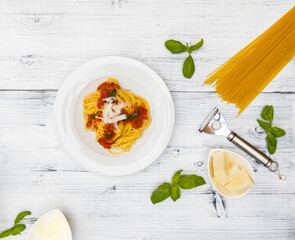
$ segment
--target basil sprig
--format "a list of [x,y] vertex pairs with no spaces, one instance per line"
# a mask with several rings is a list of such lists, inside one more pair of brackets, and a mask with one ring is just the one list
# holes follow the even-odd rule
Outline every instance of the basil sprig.
[[31,215],[31,212],[29,211],[26,211],[19,213],[16,218],[14,224],[15,225],[25,218],[26,216]]
[[189,55],[184,62],[183,67],[183,75],[187,78],[191,78],[193,75],[195,71],[195,68],[194,61],[191,55]]
[[195,175],[182,175],[179,180],[178,185],[183,189],[191,189],[205,184],[206,183],[203,177],[202,177]]
[[20,234],[22,232],[26,229],[26,226],[23,224],[18,224],[14,226],[13,226],[10,231],[11,235],[15,236],[16,235]]
[[184,170],[180,170],[176,172],[172,178],[171,196],[171,198],[174,202],[181,197],[181,193],[180,189],[178,185],[180,177],[181,177],[181,172]]
[[273,127],[272,124],[273,126],[274,111],[273,106],[265,106],[262,112],[261,117],[266,121],[263,121],[259,119],[256,120],[262,129],[266,130],[267,135],[266,139],[269,153],[272,154],[274,154],[276,150],[277,146],[277,138],[284,136],[286,134],[285,130],[282,129],[278,127]]
[[183,67],[183,75],[187,78],[191,78],[193,75],[195,71],[195,66],[194,61],[191,55],[192,52],[202,47],[204,42],[203,39],[196,44],[189,46],[187,42],[186,45],[186,46],[180,42],[172,39],[168,40],[165,43],[166,48],[172,53],[179,53],[188,52],[189,55],[184,62]]
[[105,134],[103,135],[107,138],[105,139],[112,139],[114,132],[113,134],[113,130],[110,134]]
[[116,95],[116,89],[114,89],[116,88],[112,89],[109,95],[109,97],[115,97]]
[[27,227],[23,224],[17,224],[27,216],[32,214],[31,213],[30,211],[25,211],[20,213],[19,213],[16,218],[14,222],[14,226],[12,228],[5,231],[1,233],[0,234],[0,238],[4,238],[10,236],[10,235],[14,236],[19,234],[20,235],[26,228]]
[[170,183],[163,183],[154,191],[151,197],[151,201],[155,204],[159,202],[163,201],[168,198],[171,194],[171,187]]
[[180,53],[185,52],[187,51],[187,47],[180,42],[172,39],[168,40],[165,43],[166,48],[172,53]]
[[173,201],[175,201],[181,197],[181,192],[180,188],[185,189],[190,189],[206,184],[205,180],[201,177],[196,175],[180,175],[183,170],[179,170],[173,175],[172,180],[172,184],[166,182],[162,184],[152,193],[151,200],[153,204],[155,204],[163,201],[169,197],[170,196]]
[[122,120],[124,121],[127,121],[132,120],[136,117],[138,116],[138,112],[134,112],[133,114],[127,116],[126,119]]

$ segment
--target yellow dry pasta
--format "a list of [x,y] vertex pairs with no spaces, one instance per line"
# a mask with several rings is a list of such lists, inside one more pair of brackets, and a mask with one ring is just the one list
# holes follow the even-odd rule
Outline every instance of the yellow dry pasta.
[[221,99],[226,102],[235,104],[239,110],[238,115],[240,115],[246,108],[271,81],[288,63],[295,55],[295,6],[267,30],[252,42],[218,68],[210,74],[204,84],[210,85],[214,84],[213,86]]

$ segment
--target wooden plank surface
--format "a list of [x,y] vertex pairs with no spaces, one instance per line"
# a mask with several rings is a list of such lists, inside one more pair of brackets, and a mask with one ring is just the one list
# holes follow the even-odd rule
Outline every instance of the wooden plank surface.
[[[20,210],[30,210],[34,213],[25,222],[29,229],[38,217],[50,209],[58,208],[64,212],[70,222],[74,240],[163,239],[295,239],[295,126],[295,83],[294,79],[295,65],[294,58],[288,65],[245,111],[240,117],[236,118],[236,111],[233,107],[220,103],[212,89],[200,86],[209,73],[261,33],[294,5],[294,0],[224,1],[206,0],[117,0],[85,1],[63,0],[26,1],[4,0],[0,3],[0,166],[2,170],[0,177],[0,231],[9,227]],[[135,58],[149,65],[162,76],[172,93],[176,114],[175,127],[171,141],[162,156],[145,170],[129,176],[113,178],[93,174],[83,169],[72,160],[61,146],[54,132],[53,105],[57,90],[69,73],[84,62],[103,55],[121,55]],[[230,128],[262,150],[267,152],[264,132],[257,125],[256,120],[265,104],[272,104],[275,109],[275,123],[286,130],[287,135],[278,140],[278,149],[274,156],[288,177],[287,181],[281,181],[224,139],[195,133],[213,107],[218,106],[225,116]],[[230,149],[248,158],[254,168],[256,186],[245,197],[238,199],[225,199],[212,190],[207,173],[207,158],[209,150],[217,147]],[[183,191],[182,197],[175,203],[169,200],[154,206],[150,202],[150,196],[155,187],[165,181],[169,181],[174,172],[179,169],[204,176],[208,184],[197,189]],[[201,38],[205,40],[204,47],[193,55],[196,62],[196,73],[192,79],[182,77],[181,68],[185,55],[171,55],[162,44],[170,38],[193,43]],[[23,240],[29,234],[27,229],[22,235],[12,238]]]
[[[288,180],[284,182],[280,181],[271,173],[251,161],[256,173],[256,186],[247,196],[237,200],[224,199],[214,193],[209,183],[206,163],[208,152],[211,148],[222,147],[244,154],[222,138],[215,140],[205,135],[196,135],[195,131],[204,120],[198,116],[205,116],[214,105],[206,100],[215,98],[213,93],[192,93],[172,92],[177,114],[174,133],[169,145],[161,157],[153,164],[143,171],[129,176],[114,178],[99,176],[83,170],[73,162],[60,145],[54,133],[54,124],[52,118],[52,104],[56,95],[56,91],[6,91],[1,93],[0,108],[3,110],[0,117],[1,153],[1,168],[3,172],[0,177],[2,198],[0,198],[1,214],[1,225],[9,225],[10,219],[19,209],[31,208],[35,217],[52,208],[60,208],[66,213],[70,220],[75,239],[82,239],[86,232],[87,239],[144,239],[170,239],[178,237],[184,239],[192,239],[197,236],[207,239],[221,235],[229,239],[234,239],[241,234],[246,239],[254,234],[258,238],[274,239],[280,237],[284,239],[292,239],[294,231],[294,199],[295,191],[294,187],[295,175],[293,160],[295,156],[294,139],[295,130],[284,116],[293,117],[284,103],[295,101],[295,94],[284,95],[284,101],[276,102],[276,121],[279,126],[286,126],[287,136],[279,140],[279,147],[275,157],[282,167],[282,171],[288,175]],[[186,191],[176,204],[169,201],[153,206],[148,198],[156,185],[170,179],[174,171],[182,168],[188,172],[196,173],[205,177],[208,184],[195,190]],[[237,120],[232,114],[230,109],[221,107],[232,129],[261,149],[266,151],[265,136],[254,120],[261,110],[261,103],[279,99],[282,94],[276,93],[265,93],[251,105],[250,109]],[[34,217],[27,222],[29,226],[33,223]]]
[[[1,80],[0,89],[57,89],[72,70],[90,59],[106,55],[120,55],[132,57],[142,61],[156,70],[165,80],[172,91],[208,91],[212,88],[201,86],[207,75],[234,54],[264,31],[294,5],[293,0],[274,0],[254,1],[247,4],[237,1],[219,1],[215,0],[207,1],[182,0],[174,1],[144,1],[105,0],[101,1],[43,1],[39,3],[35,1],[0,1],[0,49],[1,55],[0,62],[1,66],[0,73]],[[196,64],[196,73],[192,79],[185,79],[182,75],[181,70],[186,54],[173,55],[165,49],[164,42],[171,38],[192,43],[204,38],[205,43],[203,48],[193,54]],[[293,76],[295,65],[293,60],[267,88],[266,91],[295,91]]]

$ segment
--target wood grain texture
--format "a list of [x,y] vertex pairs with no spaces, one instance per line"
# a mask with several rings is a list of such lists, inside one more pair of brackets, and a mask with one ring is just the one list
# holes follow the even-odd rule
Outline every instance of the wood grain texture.
[[[1,80],[0,89],[57,89],[72,70],[84,62],[97,57],[107,55],[120,55],[132,57],[142,61],[156,70],[165,80],[172,91],[212,91],[211,87],[200,87],[208,74],[263,32],[294,5],[293,0],[276,0],[254,1],[247,4],[234,0],[222,1],[211,0],[207,1],[180,0],[172,1],[120,0],[104,1],[1,1],[0,6],[0,50],[1,54],[0,61],[1,65],[0,74]],[[186,54],[173,55],[165,49],[164,42],[172,37],[184,42],[194,43],[204,38],[204,47],[192,55],[196,61],[196,73],[192,79],[185,79],[182,75],[181,70]],[[294,59],[265,90],[270,92],[274,91],[295,92],[295,85],[292,74],[295,68]]]
[[[219,102],[211,87],[200,87],[209,73],[264,31],[294,5],[294,0],[225,1],[209,0],[89,0],[85,1],[71,0],[47,0],[39,1],[2,0],[0,4],[0,156],[0,231],[10,227],[17,213],[23,210],[31,210],[33,214],[24,221],[30,229],[35,220],[50,209],[58,208],[64,212],[70,222],[74,240],[93,240],[101,239],[112,240],[127,239],[131,240],[156,239],[263,239],[274,240],[295,239],[295,160],[295,83],[294,79],[295,65],[294,58],[286,67],[246,110],[240,117],[236,118],[237,109]],[[146,169],[133,175],[113,178],[93,174],[81,168],[67,154],[56,137],[52,113],[56,92],[68,74],[85,61],[104,55],[121,55],[135,58],[149,65],[162,76],[172,93],[176,114],[175,128],[170,143],[159,159]],[[278,149],[273,158],[280,163],[283,172],[289,176],[284,183],[223,138],[195,134],[197,130],[213,107],[219,107],[225,116],[230,128],[260,149],[267,153],[264,131],[255,122],[265,104],[273,105],[275,109],[275,124],[284,128],[288,134],[278,140]],[[226,199],[213,191],[207,175],[207,158],[209,150],[218,147],[227,148],[247,157],[254,168],[256,187],[241,199]],[[157,185],[170,179],[174,172],[179,169],[204,176],[208,184],[197,189],[184,191],[182,197],[175,203],[169,200],[154,206],[150,203],[150,195]],[[166,50],[163,43],[171,38],[192,43],[204,37],[205,46],[192,55],[196,61],[196,73],[192,79],[184,79],[181,69],[185,54],[173,55]],[[12,239],[25,240],[28,233],[27,229],[22,235]]]
[[[28,208],[34,212],[33,217],[26,220],[29,226],[33,223],[35,218],[51,208],[58,208],[65,212],[73,229],[74,239],[95,239],[99,238],[106,239],[193,239],[197,236],[207,239],[221,235],[225,239],[233,239],[242,234],[246,240],[255,234],[258,239],[264,237],[268,239],[292,239],[294,235],[294,212],[295,206],[294,197],[295,193],[294,184],[295,180],[294,159],[295,155],[294,142],[295,131],[288,119],[279,116],[292,116],[285,104],[295,100],[295,95],[291,94],[284,95],[284,101],[280,101],[275,105],[276,113],[276,123],[280,126],[284,126],[288,134],[279,140],[279,148],[274,158],[281,164],[283,172],[288,175],[288,180],[283,183],[265,169],[251,161],[256,173],[256,187],[246,196],[238,200],[224,199],[214,192],[209,183],[206,160],[210,149],[216,147],[223,147],[238,152],[246,157],[246,155],[222,138],[212,141],[208,135],[196,135],[192,130],[196,130],[203,120],[200,116],[206,116],[209,109],[219,103],[217,99],[209,103],[207,99],[214,99],[216,94],[199,92],[192,93],[172,92],[177,114],[174,133],[169,145],[163,154],[156,162],[146,169],[130,176],[114,178],[99,176],[83,170],[73,162],[60,145],[54,133],[54,124],[52,118],[52,104],[56,95],[56,91],[3,91],[0,97],[0,133],[1,157],[0,166],[3,171],[0,177],[0,193],[5,197],[0,198],[1,214],[1,225],[9,226],[10,218],[19,210]],[[153,207],[150,201],[150,194],[157,185],[170,179],[174,171],[182,168],[189,173],[196,173],[205,177],[208,184],[198,189],[183,192],[182,198],[175,203],[169,200]],[[255,121],[255,117],[259,115],[262,103],[281,98],[282,94],[276,93],[263,93],[237,121],[230,109],[221,106],[231,128],[258,147],[266,152],[265,135]]]

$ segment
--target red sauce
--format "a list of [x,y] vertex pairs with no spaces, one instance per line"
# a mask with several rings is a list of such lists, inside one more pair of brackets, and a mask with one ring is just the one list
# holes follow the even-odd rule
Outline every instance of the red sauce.
[[[138,114],[134,119],[130,120],[124,121],[124,125],[125,124],[131,123],[133,128],[137,129],[143,126],[144,122],[144,120],[147,120],[148,118],[147,114],[147,110],[143,105],[139,107],[133,111],[138,113]],[[122,113],[127,114],[127,112],[124,108],[122,111]],[[132,115],[131,113],[130,115]]]
[[104,105],[105,101],[102,99],[108,98],[110,94],[111,90],[112,89],[102,89],[100,92],[100,97],[97,101],[97,107],[100,108]]
[[104,82],[98,86],[97,91],[101,90],[100,91],[101,95],[97,102],[97,107],[100,108],[104,105],[105,101],[102,99],[108,98],[110,94],[112,89],[120,89],[120,86],[117,84],[113,82],[109,82],[107,81],[105,82]]
[[131,121],[132,127],[136,129],[137,129],[143,126],[144,120],[147,120],[148,118],[147,113],[147,109],[143,107],[139,106],[141,107],[138,107],[136,111],[138,112],[138,115],[132,120]]
[[98,86],[97,91],[99,91],[101,89],[120,89],[120,86],[117,84],[113,82],[110,82],[106,81],[102,83]]
[[114,131],[114,127],[113,124],[106,124],[103,126],[104,132],[104,136],[103,136],[98,140],[99,144],[103,146],[104,148],[109,149],[110,149],[113,143],[113,139],[114,139],[116,135]]
[[94,122],[94,120],[93,120],[91,115],[88,115],[87,123],[86,124],[86,128],[88,129],[92,129]]
[[124,114],[128,115],[128,111],[127,110],[123,108],[121,111],[121,114]]
[[87,129],[92,129],[93,127],[97,129],[98,128],[96,124],[98,122],[102,121],[102,120],[98,118],[94,118],[97,116],[98,117],[102,117],[102,112],[98,112],[93,119],[93,114],[88,115],[86,126]]

